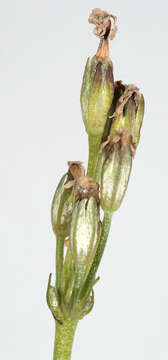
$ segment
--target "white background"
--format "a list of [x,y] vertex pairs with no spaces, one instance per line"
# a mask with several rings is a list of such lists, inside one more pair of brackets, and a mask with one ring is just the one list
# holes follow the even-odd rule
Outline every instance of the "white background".
[[167,216],[168,202],[168,170],[167,166],[168,112],[167,108],[168,40],[167,1],[106,1],[98,1],[16,0],[5,0],[0,3],[0,165],[0,210],[1,214],[0,241],[0,340],[0,358],[4,360],[52,359],[54,332],[54,322],[44,300],[49,273],[55,269],[55,242],[50,223],[50,206],[55,189],[61,175],[66,172],[66,160],[82,160],[87,163],[87,138],[82,121],[79,100],[82,77],[87,57],[95,54],[98,41],[92,33],[93,27],[86,22],[91,9],[100,7],[118,16],[118,33],[115,39],[110,45],[114,68],[115,80],[121,79],[127,83],[135,83],[144,94],[146,101],[146,111],[140,144],[135,159],[128,191],[122,207],[113,217],[112,229],[102,263],[98,272],[102,278],[95,288],[95,304],[93,312],[80,322],[76,335],[72,360],[96,359],[133,360],[168,360],[168,238],[167,234],[168,220]]

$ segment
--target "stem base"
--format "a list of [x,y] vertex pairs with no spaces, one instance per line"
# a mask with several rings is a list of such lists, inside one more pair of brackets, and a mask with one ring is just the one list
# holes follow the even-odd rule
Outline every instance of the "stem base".
[[69,320],[65,320],[62,325],[61,325],[56,322],[56,329],[54,347],[54,353],[53,360],[69,360],[71,359],[71,355],[73,342],[75,331],[77,326],[78,320],[74,319],[67,319]]

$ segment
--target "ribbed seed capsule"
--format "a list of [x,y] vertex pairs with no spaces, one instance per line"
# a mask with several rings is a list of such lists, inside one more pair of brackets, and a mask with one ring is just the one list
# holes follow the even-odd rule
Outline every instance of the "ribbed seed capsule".
[[69,179],[68,174],[65,174],[62,178],[57,188],[52,202],[51,213],[51,220],[54,233],[57,234],[64,235],[65,237],[69,235],[70,227],[70,217],[68,214],[72,211],[73,205],[73,192],[72,188],[70,189],[65,189],[65,185]]
[[72,218],[70,236],[70,245],[74,267],[74,286],[72,295],[71,300],[71,310],[73,311],[77,303],[80,291],[82,288],[86,274],[88,266],[93,262],[94,257],[98,245],[99,237],[99,211],[97,203],[94,197],[91,197],[89,200],[85,198],[77,202],[73,211]]
[[64,237],[69,236],[71,216],[72,211],[74,203],[74,194],[72,186],[73,182],[82,176],[84,176],[85,171],[83,166],[81,162],[77,161],[73,162],[69,161],[68,163],[69,169],[67,173],[63,176],[57,188],[52,202],[51,211],[51,219],[53,230],[56,235],[61,235]]
[[104,129],[106,122],[108,113],[113,99],[114,91],[113,70],[113,66],[111,61],[109,58],[101,59],[95,56],[91,59],[88,59],[86,65],[83,80],[80,99],[83,119],[87,133],[91,135],[95,136],[103,134]]
[[74,193],[72,188],[70,189],[65,189],[65,190],[61,198],[60,205],[58,211],[57,221],[56,228],[57,233],[64,236],[65,237],[69,236],[70,230],[71,215],[72,213],[74,202]]
[[61,197],[65,189],[64,190],[64,186],[68,179],[68,174],[65,174],[61,179],[55,192],[52,203],[51,210],[51,221],[53,230],[56,235],[57,229],[57,222],[58,210],[60,205]]
[[122,151],[119,150],[117,146],[116,146],[111,154],[107,158],[103,166],[102,172],[101,183],[101,206],[104,211],[112,212],[117,210],[120,206],[123,200],[128,184],[130,173],[131,172],[132,158],[131,152],[129,146],[128,146]]
[[79,265],[86,266],[93,258],[98,244],[99,234],[99,212],[97,202],[92,196],[90,199],[83,199],[77,202],[73,211],[72,218],[70,236],[70,244],[72,255],[73,260],[75,265]]
[[68,180],[68,174],[65,174],[60,181],[55,192],[52,203],[51,208],[51,221],[53,230],[56,235],[57,233],[57,226],[58,212],[60,205],[62,194],[63,194],[65,190],[64,186]]

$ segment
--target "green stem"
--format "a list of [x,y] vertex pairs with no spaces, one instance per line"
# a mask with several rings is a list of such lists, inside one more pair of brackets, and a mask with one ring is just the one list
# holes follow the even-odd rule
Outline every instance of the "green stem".
[[103,150],[100,154],[99,152],[98,158],[96,170],[95,175],[95,182],[99,184],[101,177],[102,169],[104,161],[106,156],[105,157],[105,153]]
[[58,292],[59,293],[60,293],[60,289],[61,277],[63,264],[64,248],[64,236],[60,235],[57,235],[56,244],[56,288]]
[[56,329],[54,347],[54,351],[53,360],[70,360],[71,358],[72,347],[73,343],[74,337],[75,332],[78,321],[78,320],[74,319],[76,320],[67,319],[69,320],[65,320],[62,325],[61,325],[56,322]]
[[82,302],[85,302],[88,297],[93,286],[94,281],[98,267],[102,258],[106,244],[110,229],[112,217],[112,213],[110,212],[106,212],[105,211],[102,225],[102,229],[100,241],[97,249],[95,257],[88,275],[80,295],[80,298]]
[[101,139],[102,136],[101,135],[95,136],[89,135],[88,139],[89,141],[89,156],[88,163],[87,176],[91,178],[94,178],[96,169],[97,163],[98,152],[100,147]]

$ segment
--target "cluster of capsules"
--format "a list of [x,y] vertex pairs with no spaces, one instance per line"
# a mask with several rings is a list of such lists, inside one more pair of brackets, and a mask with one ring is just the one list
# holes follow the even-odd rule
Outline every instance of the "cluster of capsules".
[[[94,303],[93,285],[97,282],[96,273],[103,254],[110,228],[112,214],[119,208],[123,200],[128,184],[133,160],[140,138],[140,134],[144,113],[144,98],[135,85],[126,85],[119,81],[114,81],[113,74],[113,65],[109,55],[109,39],[113,38],[117,29],[116,24],[116,17],[98,9],[94,9],[89,18],[89,22],[95,24],[94,32],[101,40],[96,54],[93,58],[88,58],[84,73],[81,91],[81,105],[82,115],[89,142],[89,157],[87,175],[81,161],[68,162],[68,171],[62,178],[57,188],[52,202],[51,217],[53,230],[56,236],[56,286],[51,286],[51,274],[48,281],[47,298],[48,305],[54,317],[60,325],[68,318],[80,319],[91,311]],[[100,219],[100,207],[104,213],[103,221]],[[111,18],[115,22],[111,31]]]

